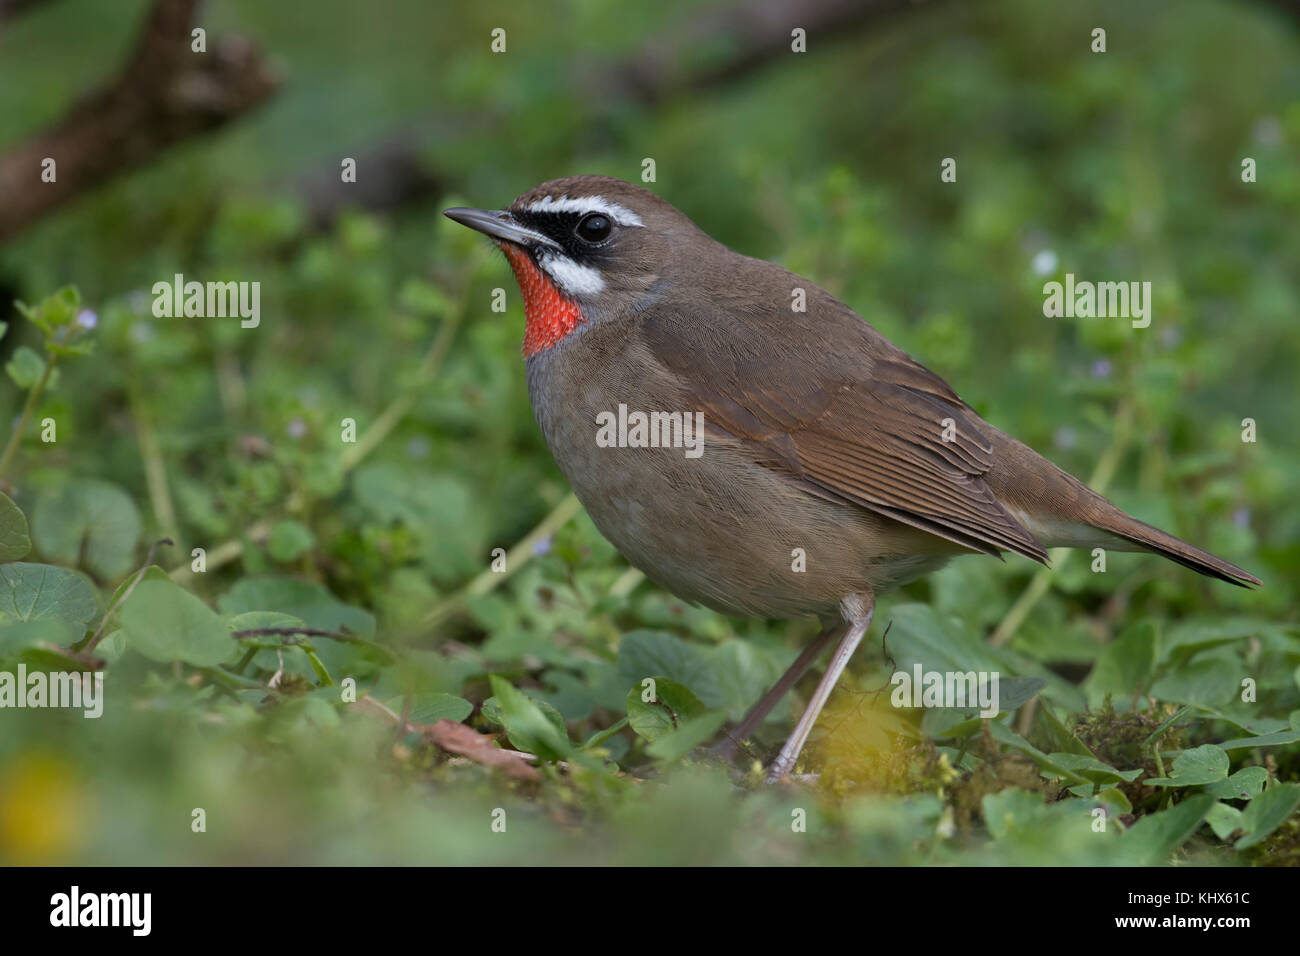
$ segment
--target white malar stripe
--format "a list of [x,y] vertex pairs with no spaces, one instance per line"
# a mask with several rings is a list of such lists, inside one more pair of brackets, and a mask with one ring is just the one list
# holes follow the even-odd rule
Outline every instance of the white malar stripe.
[[562,292],[571,297],[598,294],[604,289],[605,284],[598,270],[589,266],[578,264],[566,256],[552,253],[547,255],[540,263],[540,267],[550,276]]
[[531,212],[567,212],[582,213],[599,212],[608,216],[620,225],[640,227],[644,226],[642,219],[635,213],[616,203],[610,202],[598,195],[570,198],[566,195],[558,198],[548,196],[529,205],[526,209]]

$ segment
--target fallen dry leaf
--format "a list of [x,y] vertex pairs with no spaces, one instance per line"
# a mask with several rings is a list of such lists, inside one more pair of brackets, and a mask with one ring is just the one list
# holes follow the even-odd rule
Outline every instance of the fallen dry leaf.
[[[419,733],[433,744],[448,752],[457,754],[482,765],[500,769],[508,775],[520,779],[537,779],[541,774],[531,765],[522,753],[498,748],[492,736],[480,733],[465,725],[443,718],[432,724],[406,723],[407,727]],[[358,705],[382,715],[396,725],[402,719],[384,704],[367,695],[356,701]]]
[[443,749],[463,756],[481,764],[502,769],[509,775],[521,779],[537,779],[540,773],[517,752],[504,750],[495,746],[494,738],[476,731],[462,724],[444,718],[430,725],[413,725],[429,740]]

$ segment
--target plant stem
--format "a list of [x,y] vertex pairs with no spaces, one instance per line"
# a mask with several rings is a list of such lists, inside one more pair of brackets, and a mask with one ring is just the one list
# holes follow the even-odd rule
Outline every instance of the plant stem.
[[536,526],[506,553],[504,571],[496,572],[490,569],[483,571],[466,585],[437,604],[421,622],[421,627],[425,629],[431,628],[468,599],[488,594],[495,589],[534,557],[534,545],[539,541],[553,534],[577,514],[581,507],[575,495],[570,493]]
[[[345,474],[356,466],[387,437],[414,405],[418,395],[418,387],[412,386],[406,392],[395,399],[380,414],[355,445],[345,451],[340,460],[340,467]],[[465,311],[463,299],[449,312],[424,358],[416,374],[418,386],[426,384],[436,376],[441,367]]]
[[33,412],[47,385],[57,361],[57,355],[47,353],[44,371],[39,381],[29,392],[18,422],[13,431],[0,459],[0,479],[5,474],[21,440]]
[[609,727],[595,733],[582,745],[581,749],[589,749],[600,745],[613,736],[629,724],[628,717],[624,717]]
[[161,545],[171,546],[173,542],[166,537],[153,543],[150,548],[144,564],[140,568],[127,588],[118,600],[114,602],[106,611],[97,629],[92,637],[82,649],[84,653],[91,653],[102,639],[109,621],[117,610],[126,602],[152,565],[157,548]]
[[147,489],[156,521],[163,535],[179,542],[179,528],[173,503],[170,495],[166,467],[155,427],[147,404],[136,387],[129,389],[129,401],[136,428],[137,441],[144,469]]

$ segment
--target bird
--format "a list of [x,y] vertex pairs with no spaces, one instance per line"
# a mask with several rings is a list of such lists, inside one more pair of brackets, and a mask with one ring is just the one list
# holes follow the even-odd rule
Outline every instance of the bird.
[[1244,588],[1261,585],[1257,576],[1129,515],[1030,448],[985,421],[946,382],[884,337],[868,321],[815,283],[774,263],[744,255],[715,240],[669,202],[641,186],[607,176],[581,175],[549,180],[522,194],[506,209],[450,208],[445,216],[488,237],[504,253],[522,293],[525,316],[523,347],[526,381],[537,424],[561,472],[598,529],[630,563],[679,598],[729,615],[772,619],[817,618],[823,626],[787,671],[728,734],[730,743],[746,738],[837,637],[834,653],[801,716],[763,778],[774,784],[790,774],[834,686],[871,625],[877,595],[935,571],[957,556],[1014,554],[1047,565],[1049,547],[1150,551],[1200,573]]

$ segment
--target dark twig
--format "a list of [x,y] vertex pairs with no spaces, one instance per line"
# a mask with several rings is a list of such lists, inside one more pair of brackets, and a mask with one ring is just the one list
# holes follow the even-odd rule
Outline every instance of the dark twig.
[[231,632],[231,636],[236,639],[241,639],[258,636],[311,636],[328,637],[350,643],[369,643],[345,630],[341,631],[304,627],[265,627],[236,630]]
[[[147,16],[134,54],[120,76],[81,99],[52,127],[0,157],[0,240],[5,240],[79,194],[147,162],[177,142],[219,128],[264,101],[278,86],[278,78],[252,42],[236,37],[209,40],[207,53],[191,52],[191,29],[199,0],[157,0]],[[48,183],[41,179],[45,159],[55,160],[56,179]]]

